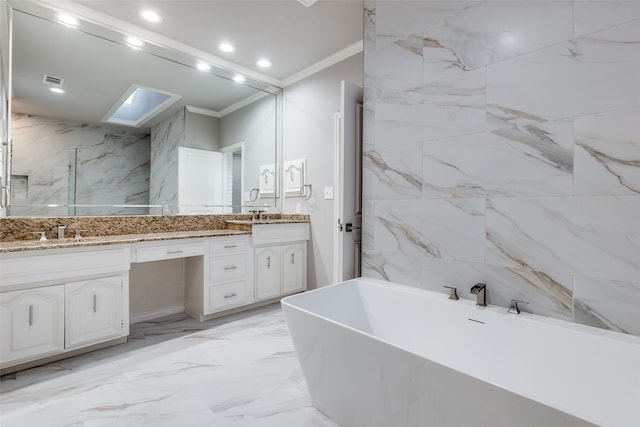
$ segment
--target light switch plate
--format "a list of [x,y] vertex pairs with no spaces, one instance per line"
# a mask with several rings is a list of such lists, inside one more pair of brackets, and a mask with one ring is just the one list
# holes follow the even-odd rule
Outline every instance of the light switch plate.
[[324,199],[327,200],[333,200],[334,196],[334,188],[332,187],[325,187],[324,190]]

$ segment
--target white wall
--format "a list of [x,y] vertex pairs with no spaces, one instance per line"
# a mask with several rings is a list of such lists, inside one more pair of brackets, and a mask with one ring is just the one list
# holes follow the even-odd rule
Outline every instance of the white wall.
[[310,214],[311,222],[311,238],[308,248],[308,287],[312,289],[330,284],[332,279],[333,259],[334,201],[323,199],[323,187],[334,185],[335,170],[334,165],[334,115],[340,108],[340,81],[346,80],[358,85],[363,85],[363,54],[358,54],[340,62],[293,85],[284,89],[284,97],[283,152],[285,161],[307,158],[307,183],[311,183],[313,192],[310,200],[306,201],[299,197],[285,197],[283,213],[296,213],[296,204],[300,203],[301,213]]
[[219,151],[220,147],[219,134],[219,118],[197,113],[185,111],[185,132],[184,147],[212,151]]
[[[276,101],[274,96],[270,95],[227,115],[220,119],[220,142],[222,147],[244,142],[244,148],[245,180],[244,184],[245,192],[258,187],[259,169],[261,165],[273,164],[276,160],[276,135],[275,131],[276,121]],[[266,204],[273,206],[275,202],[273,198],[258,198],[255,204]]]

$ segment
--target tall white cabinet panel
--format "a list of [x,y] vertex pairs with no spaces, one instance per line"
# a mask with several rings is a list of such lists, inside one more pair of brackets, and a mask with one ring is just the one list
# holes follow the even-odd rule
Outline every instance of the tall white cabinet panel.
[[179,165],[178,202],[180,206],[180,213],[217,213],[214,205],[222,205],[223,186],[222,171],[222,153],[210,151],[179,147]]
[[65,290],[67,306],[65,320],[66,326],[65,347],[72,348],[85,345],[121,335],[123,325],[122,308],[122,276],[114,276],[105,278],[69,283],[65,284]]
[[306,243],[298,243],[281,247],[282,257],[282,293],[285,294],[301,291],[306,289]]
[[0,295],[1,324],[0,362],[3,367],[11,362],[60,352],[64,349],[64,286],[59,285],[35,289],[2,293]]
[[256,281],[256,300],[262,300],[279,296],[281,293],[281,254],[280,247],[264,247],[255,249]]

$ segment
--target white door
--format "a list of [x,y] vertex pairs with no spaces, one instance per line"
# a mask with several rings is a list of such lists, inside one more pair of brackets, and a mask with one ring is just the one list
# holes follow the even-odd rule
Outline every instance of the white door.
[[362,115],[362,88],[346,81],[341,82],[341,110],[336,117],[336,176],[334,193],[336,225],[334,237],[334,282],[338,282],[355,277],[360,263],[359,248],[359,239],[360,233],[354,233],[354,229],[359,230],[359,220],[357,216],[359,209],[361,194],[361,151],[362,141],[361,137]]
[[222,162],[223,154],[218,152],[179,147],[179,177],[178,202],[180,206],[180,213],[222,213],[221,209],[223,192],[223,181],[222,177],[223,169]]
[[65,320],[66,325],[65,348],[72,348],[117,337],[122,335],[122,276],[112,276],[112,277],[68,283],[65,286],[66,302],[67,306]]
[[35,289],[2,293],[0,295],[0,312],[1,316],[0,333],[0,360],[3,365],[8,362],[56,353],[64,350],[64,285],[60,285]]

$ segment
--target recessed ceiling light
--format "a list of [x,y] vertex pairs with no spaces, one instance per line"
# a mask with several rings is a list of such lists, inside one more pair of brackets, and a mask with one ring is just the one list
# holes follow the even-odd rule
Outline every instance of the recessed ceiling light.
[[156,12],[149,10],[142,10],[138,13],[142,18],[148,21],[156,23],[161,21],[162,20],[160,16]]
[[244,82],[246,80],[244,76],[240,75],[235,75],[233,78],[234,81],[240,83]]
[[210,65],[206,63],[201,62],[197,64],[197,68],[202,71],[209,71],[210,69]]
[[49,88],[50,91],[56,93],[60,93],[58,94],[64,93],[64,90],[60,88],[54,87]]
[[231,44],[224,42],[225,43],[220,43],[218,46],[219,49],[224,52],[234,52],[235,50],[234,46],[231,45]]
[[58,14],[57,15],[57,19],[62,23],[65,25],[75,27],[79,25],[79,23],[78,19],[72,16],[60,13]]
[[257,65],[261,67],[266,68],[270,67],[272,64],[269,60],[265,59],[259,59],[261,60],[257,61]]
[[126,40],[127,45],[135,49],[137,49],[141,48],[144,44],[141,40],[134,37],[128,37]]

